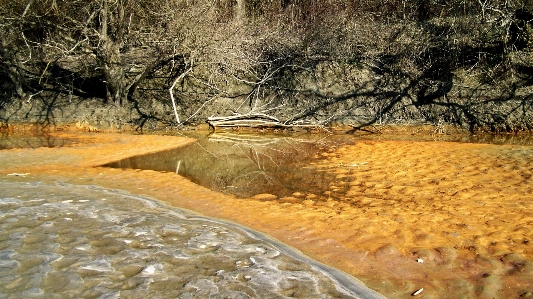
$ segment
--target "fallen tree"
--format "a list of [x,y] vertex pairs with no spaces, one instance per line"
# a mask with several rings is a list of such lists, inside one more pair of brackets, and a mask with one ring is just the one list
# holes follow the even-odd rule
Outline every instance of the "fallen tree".
[[324,125],[318,123],[314,124],[298,122],[282,122],[275,117],[266,114],[258,113],[250,113],[246,114],[237,114],[229,116],[212,117],[208,117],[206,121],[211,129],[216,130],[216,128],[268,128],[272,129],[281,128],[304,128],[325,129]]
[[208,117],[207,122],[211,128],[215,129],[219,127],[267,127],[271,128],[280,127],[286,127],[288,126],[280,122],[277,118],[264,114],[244,114],[246,115],[237,114],[237,115],[218,117]]

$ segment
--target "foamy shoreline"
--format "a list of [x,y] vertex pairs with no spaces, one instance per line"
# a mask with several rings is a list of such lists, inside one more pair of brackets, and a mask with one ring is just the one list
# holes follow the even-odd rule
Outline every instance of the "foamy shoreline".
[[0,199],[0,237],[3,241],[0,253],[0,292],[3,298],[31,297],[92,296],[142,298],[158,296],[184,298],[200,298],[204,296],[242,298],[286,297],[307,298],[384,298],[346,274],[313,261],[289,247],[242,226],[200,216],[184,210],[164,205],[152,199],[94,186],[59,184],[0,182],[3,193]]

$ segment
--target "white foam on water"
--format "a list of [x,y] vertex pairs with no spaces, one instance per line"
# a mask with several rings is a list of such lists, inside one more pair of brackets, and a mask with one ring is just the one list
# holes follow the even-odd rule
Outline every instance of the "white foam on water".
[[92,261],[83,265],[80,267],[81,269],[90,270],[101,272],[109,272],[114,271],[114,269],[107,260],[101,259],[93,261]]
[[201,279],[193,282],[189,282],[189,283],[185,285],[185,288],[191,288],[195,290],[195,291],[199,291],[205,293],[209,293],[213,294],[218,293],[219,289],[216,284],[215,285],[212,281],[205,279]]
[[173,233],[182,234],[188,231],[180,225],[171,224],[167,224],[161,228],[162,233]]
[[15,204],[19,204],[20,202],[20,200],[13,198],[9,198],[9,197],[7,198],[0,198],[0,205]]
[[7,260],[11,260],[9,259],[13,258],[11,257],[17,253],[13,250],[1,250],[0,253],[0,261]]
[[78,215],[81,216],[95,219],[98,218],[98,210],[93,211],[89,210],[80,210],[79,212],[78,210]]
[[152,264],[154,265],[149,265],[143,269],[142,274],[147,275],[151,275],[158,274],[163,272],[163,265],[161,264]]
[[75,248],[76,250],[85,251],[89,250],[92,247],[88,244],[82,244],[84,245],[76,246]]
[[99,219],[100,218],[102,218],[104,221],[109,222],[117,223],[120,222],[121,219],[120,218],[118,215],[111,215],[107,213],[100,213]]
[[99,299],[118,299],[122,298],[120,294],[120,292],[116,291],[112,292],[107,292],[102,295],[97,298]]
[[172,254],[173,258],[187,260],[187,259],[191,259],[191,256],[185,254],[180,252],[175,252]]

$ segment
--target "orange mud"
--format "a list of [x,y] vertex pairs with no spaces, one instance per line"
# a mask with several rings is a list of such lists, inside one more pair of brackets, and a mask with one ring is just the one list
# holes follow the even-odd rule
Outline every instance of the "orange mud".
[[[97,166],[130,156],[182,146],[192,140],[178,137],[140,135],[54,133],[58,137],[79,139],[77,145],[59,148],[17,149],[0,151],[0,173],[2,180],[58,182],[98,185],[150,196],[208,216],[230,220],[268,234],[316,259],[353,275],[389,298],[411,298],[414,291],[424,288],[416,298],[533,298],[533,185],[531,177],[533,170],[533,147],[442,142],[392,141],[359,141],[324,154],[316,165],[324,171],[336,174],[339,180],[330,186],[330,191],[320,195],[306,194],[305,190],[280,200],[239,199],[206,189],[172,173],[106,168]],[[342,201],[327,200],[328,193],[342,193]],[[25,176],[7,175],[12,173],[29,174]]]

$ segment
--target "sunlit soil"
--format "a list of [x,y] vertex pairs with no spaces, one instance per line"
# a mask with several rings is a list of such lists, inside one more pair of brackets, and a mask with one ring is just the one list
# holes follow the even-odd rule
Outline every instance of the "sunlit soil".
[[[383,267],[397,283],[401,283],[411,291],[422,286],[428,294],[443,297],[515,298],[521,295],[533,295],[533,249],[530,242],[533,237],[533,186],[531,179],[533,168],[533,148],[524,146],[469,144],[428,142],[365,141],[325,154],[326,159],[318,164],[326,171],[337,174],[340,183],[331,186],[331,191],[344,193],[344,200],[340,203],[329,203],[340,212],[335,219],[325,221],[331,228],[343,232],[335,237],[345,247],[372,253],[379,262],[376,268]],[[327,204],[316,202],[313,206]]]
[[[99,165],[137,154],[159,151],[186,144],[189,140],[176,137],[105,134],[75,135],[63,134],[62,137],[77,137],[79,144],[63,148],[16,149],[0,152],[0,173],[7,181],[57,181],[75,184],[92,184],[151,196],[180,207],[197,211],[207,216],[228,219],[266,233],[316,259],[353,275],[389,298],[411,298],[413,293],[423,288],[419,298],[516,298],[533,296],[533,185],[531,179],[533,171],[533,147],[527,146],[405,141],[358,141],[322,154],[315,164],[322,171],[335,174],[337,179],[324,194],[308,194],[304,189],[280,200],[241,199],[218,193],[197,185],[172,173],[104,168]],[[332,193],[339,200],[328,199]]]

